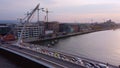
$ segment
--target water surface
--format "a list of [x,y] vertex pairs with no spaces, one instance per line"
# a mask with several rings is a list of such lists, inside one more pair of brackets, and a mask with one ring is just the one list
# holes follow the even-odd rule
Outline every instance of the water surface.
[[65,52],[77,55],[88,58],[93,59],[99,61],[106,62],[104,63],[109,63],[115,65],[119,65],[120,63],[120,29],[116,30],[111,30],[96,32],[82,35],[76,36],[75,36],[68,38],[60,40],[59,39],[58,45],[57,43],[54,47],[53,45],[53,48],[61,50]]

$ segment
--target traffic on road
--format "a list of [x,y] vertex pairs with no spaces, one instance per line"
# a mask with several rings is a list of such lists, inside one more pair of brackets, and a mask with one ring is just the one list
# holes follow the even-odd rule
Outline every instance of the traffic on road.
[[107,63],[106,64],[97,62],[94,62],[89,60],[83,59],[77,56],[72,56],[68,54],[65,54],[61,52],[52,50],[52,49],[38,45],[30,44],[26,43],[22,43],[21,42],[20,47],[29,49],[35,51],[36,51],[43,54],[54,57],[55,58],[61,59],[61,60],[73,63],[74,64],[75,64],[86,67],[87,68],[116,68],[114,67],[113,67]]

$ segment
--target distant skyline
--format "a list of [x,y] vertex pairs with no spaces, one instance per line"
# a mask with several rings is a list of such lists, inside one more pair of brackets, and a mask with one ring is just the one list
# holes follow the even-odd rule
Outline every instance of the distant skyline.
[[[23,18],[27,12],[27,11],[31,11],[39,2],[40,4],[40,8],[47,8],[52,12],[50,13],[49,14],[49,21],[53,21],[66,22],[81,22],[79,23],[83,22],[87,23],[92,22],[102,22],[106,20],[111,19],[116,22],[120,23],[120,0],[1,0],[0,3],[0,20],[17,20],[17,18]],[[44,15],[46,15],[42,12],[40,12],[40,20],[43,20],[44,19]]]

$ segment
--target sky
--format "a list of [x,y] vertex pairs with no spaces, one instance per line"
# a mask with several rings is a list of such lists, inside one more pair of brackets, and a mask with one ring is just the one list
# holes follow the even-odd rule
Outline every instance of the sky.
[[[25,14],[26,16],[27,11],[30,11],[35,8],[35,7],[39,2],[40,4],[40,8],[48,8],[49,12],[50,10],[49,17],[49,21],[53,21],[66,22],[79,22],[83,23],[83,22],[87,23],[92,22],[90,23],[95,22],[103,22],[109,19],[111,19],[116,22],[119,23],[120,23],[120,0],[0,0],[0,20],[17,20],[19,18],[24,18]],[[45,13],[41,12],[40,13],[40,20],[44,20]],[[36,18],[36,13],[34,16],[35,20]]]

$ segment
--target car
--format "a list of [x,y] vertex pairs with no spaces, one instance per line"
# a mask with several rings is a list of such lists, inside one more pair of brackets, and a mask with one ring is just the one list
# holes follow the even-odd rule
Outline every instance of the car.
[[100,67],[98,68],[108,68],[110,67],[104,64],[100,63],[96,65]]
[[94,66],[89,63],[84,63],[86,68],[94,68]]
[[83,63],[82,59],[77,57],[76,59],[78,64],[84,65],[83,64]]
[[101,68],[97,66],[94,62],[83,60],[84,66],[87,68]]

